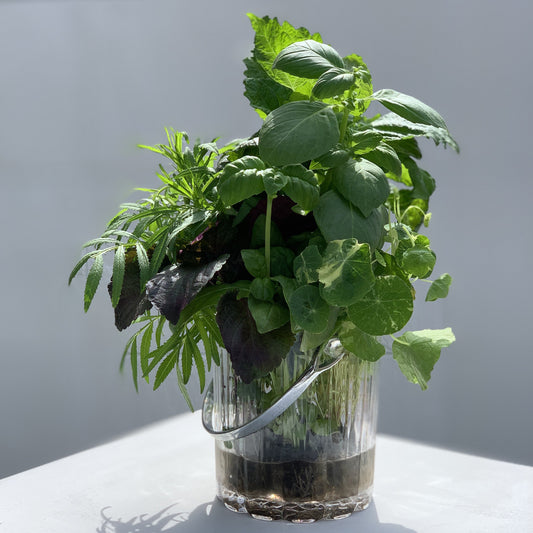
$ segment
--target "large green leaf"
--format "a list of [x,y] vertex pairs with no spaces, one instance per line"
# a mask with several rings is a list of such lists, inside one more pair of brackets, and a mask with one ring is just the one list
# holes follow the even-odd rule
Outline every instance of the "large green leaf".
[[233,205],[263,191],[264,187],[263,177],[260,172],[266,168],[264,163],[260,158],[253,156],[245,156],[231,163],[227,164],[219,176],[218,192],[224,205]]
[[292,75],[304,78],[318,79],[325,72],[335,67],[344,69],[344,62],[341,56],[331,46],[311,40],[296,42],[288,46],[281,51],[273,62],[272,68],[281,70]]
[[373,336],[362,331],[349,321],[344,321],[341,326],[338,336],[340,341],[344,348],[361,359],[369,361],[377,361],[384,355],[386,351],[384,346]]
[[388,197],[390,192],[389,184],[386,175],[380,167],[370,161],[364,160],[357,161],[352,160],[339,167],[335,168],[333,172],[333,183],[336,189],[341,193],[343,197],[349,201],[359,209],[365,217],[368,217],[374,209],[383,204]]
[[300,164],[284,166],[280,171],[287,177],[287,181],[282,191],[301,207],[305,211],[309,211],[313,209],[317,203],[319,198],[319,188],[318,181],[314,173]]
[[448,346],[455,341],[455,337],[450,327],[438,330],[429,330],[429,329],[405,333],[394,341],[392,347],[393,357],[397,362],[402,373],[413,383],[419,384],[422,390],[427,389],[427,382],[431,376],[431,372],[439,358],[442,348]]
[[266,301],[253,297],[251,294],[248,298],[248,307],[256,323],[257,329],[260,334],[267,333],[279,328],[288,322],[290,318],[289,310],[283,305],[277,302]]
[[413,311],[413,299],[410,286],[396,276],[384,276],[376,278],[374,285],[360,300],[348,308],[348,315],[352,322],[361,330],[371,335],[384,335],[393,333],[403,328],[409,320]]
[[363,158],[369,160],[383,169],[393,173],[395,179],[398,180],[402,175],[402,163],[396,151],[390,146],[384,143],[381,143],[372,150],[362,155]]
[[379,102],[391,111],[408,120],[415,123],[424,124],[441,128],[446,129],[446,123],[440,114],[429,106],[421,101],[413,97],[396,91],[391,89],[383,89],[373,94],[372,98]]
[[271,165],[280,166],[304,162],[324,154],[338,142],[340,133],[336,116],[332,108],[321,102],[298,101],[287,103],[270,113],[266,118],[259,134],[259,150],[261,157]]
[[385,233],[384,227],[388,220],[388,210],[382,206],[373,210],[369,217],[364,217],[359,210],[333,189],[321,196],[318,204],[313,213],[320,231],[327,241],[355,238],[361,243],[368,243],[371,248],[378,248],[381,244]]
[[414,123],[393,113],[387,113],[370,124],[374,131],[379,132],[387,141],[404,141],[403,148],[408,149],[407,153],[412,156],[420,159],[421,153],[417,145],[407,146],[405,141],[412,137],[423,136],[432,140],[437,146],[441,143],[445,146],[450,145],[455,151],[459,152],[459,146],[445,127],[438,127],[426,124]]
[[375,280],[372,268],[369,245],[360,243],[354,238],[342,240],[338,240],[328,243],[323,259],[322,265],[318,270],[319,279],[323,286],[320,294],[329,304],[339,306],[349,306],[362,298],[371,288]]
[[315,97],[321,99],[333,97],[342,94],[353,86],[355,81],[355,76],[352,72],[343,68],[336,68],[336,67],[328,70],[321,75],[314,86],[312,92]]
[[330,310],[329,306],[321,297],[318,287],[311,285],[304,285],[295,290],[291,295],[289,302],[289,307],[292,315],[296,323],[304,329],[312,333],[320,333],[327,327],[330,314]]

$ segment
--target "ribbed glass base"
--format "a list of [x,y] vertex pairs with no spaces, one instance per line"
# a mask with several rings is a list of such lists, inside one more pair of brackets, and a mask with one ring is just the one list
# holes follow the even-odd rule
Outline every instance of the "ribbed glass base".
[[229,510],[239,513],[247,513],[253,518],[265,521],[284,520],[294,523],[310,523],[320,520],[337,520],[349,517],[352,513],[366,509],[370,505],[372,491],[371,487],[366,491],[358,496],[329,501],[312,501],[302,502],[286,501],[274,495],[267,497],[248,498],[243,495],[219,486],[218,497]]

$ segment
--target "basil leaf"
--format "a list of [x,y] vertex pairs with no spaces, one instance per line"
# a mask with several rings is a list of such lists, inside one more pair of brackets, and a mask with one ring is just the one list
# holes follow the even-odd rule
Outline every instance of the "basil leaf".
[[344,69],[344,62],[341,56],[331,46],[311,40],[296,42],[283,49],[278,55],[272,64],[272,68],[281,70],[287,73],[298,77],[315,79],[320,77],[323,73],[334,67]]
[[264,163],[260,158],[253,156],[245,156],[231,163],[227,164],[222,171],[219,176],[218,192],[224,205],[233,205],[250,197],[264,191],[264,184],[263,177],[261,173],[266,167]]
[[250,295],[248,298],[248,307],[255,321],[258,332],[262,334],[275,330],[289,322],[290,317],[289,310],[285,306],[275,302],[261,300]]
[[333,184],[343,197],[349,201],[359,209],[366,218],[372,213],[373,209],[383,204],[388,197],[390,192],[389,184],[386,176],[380,167],[369,161],[364,160],[358,161],[352,160],[342,166],[333,170]]
[[385,233],[384,226],[388,221],[388,212],[384,206],[374,209],[368,217],[364,217],[359,210],[334,190],[330,190],[321,196],[318,204],[313,213],[320,231],[327,241],[355,238],[361,243],[368,243],[372,249],[379,248],[382,242]]
[[439,113],[426,104],[413,97],[396,91],[391,89],[383,89],[373,94],[371,98],[379,102],[391,111],[404,118],[412,122],[420,124],[424,124],[440,128],[447,129],[445,121]]
[[355,81],[354,73],[343,68],[331,68],[322,74],[317,81],[312,90],[313,96],[320,99],[328,98],[343,94],[344,92],[352,87]]
[[304,162],[324,154],[338,142],[340,133],[336,116],[332,108],[321,102],[298,101],[288,103],[271,112],[266,118],[259,133],[259,151],[262,159],[275,166],[280,166]]
[[287,178],[286,184],[283,188],[283,192],[305,211],[309,211],[313,209],[317,203],[319,198],[319,188],[318,181],[314,173],[300,164],[284,166],[281,170]]

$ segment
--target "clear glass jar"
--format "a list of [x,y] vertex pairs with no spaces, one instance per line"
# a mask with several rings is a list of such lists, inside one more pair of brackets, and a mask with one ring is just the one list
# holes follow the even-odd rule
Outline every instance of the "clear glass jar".
[[[285,520],[301,523],[324,519],[340,519],[369,506],[372,494],[377,413],[377,364],[361,360],[347,352],[337,364],[316,378],[297,400],[272,422],[249,436],[224,441],[216,440],[216,469],[218,496],[228,509],[264,520]],[[283,395],[308,367],[316,351],[304,353],[295,345],[278,368],[267,377],[245,384],[233,373],[228,353],[221,354],[221,365],[215,371],[213,386],[213,406],[209,415],[215,429],[234,428],[250,421]],[[322,353],[336,357],[342,348],[336,339],[319,348]]]

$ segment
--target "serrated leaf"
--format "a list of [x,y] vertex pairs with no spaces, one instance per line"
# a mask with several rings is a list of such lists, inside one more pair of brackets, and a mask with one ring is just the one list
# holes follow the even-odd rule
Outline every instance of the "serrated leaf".
[[122,291],[122,285],[124,281],[124,273],[126,269],[126,254],[124,246],[120,245],[115,252],[115,256],[113,260],[113,281],[111,293],[111,306],[116,307],[120,298],[120,295]]
[[74,278],[85,264],[87,263],[89,259],[96,256],[101,254],[101,252],[97,251],[91,251],[83,256],[76,264],[72,271],[71,271],[68,282],[69,286],[71,284]]
[[282,50],[278,55],[272,64],[272,68],[281,70],[291,75],[304,78],[317,79],[325,72],[335,67],[340,69],[344,69],[344,62],[342,58],[335,49],[328,45],[311,40],[306,40],[293,43]]
[[185,341],[188,345],[188,350],[192,355],[195,366],[196,366],[199,380],[200,392],[203,392],[205,387],[205,378],[206,380],[205,371],[205,367],[202,355],[200,351],[196,342],[187,334]]
[[140,290],[144,289],[146,283],[150,278],[151,271],[150,266],[150,261],[147,253],[144,247],[141,243],[137,243],[136,245],[137,259],[139,267],[140,277]]
[[369,217],[373,210],[383,204],[388,197],[390,192],[388,181],[386,175],[380,167],[369,161],[365,160],[351,160],[340,167],[334,168],[332,176],[332,181],[335,187],[342,195],[347,200],[357,207],[365,217]]
[[165,358],[159,366],[157,370],[153,387],[153,391],[159,388],[159,387],[164,381],[168,376],[172,370],[176,366],[177,360],[177,351],[174,351]]
[[373,286],[375,279],[372,268],[369,245],[365,243],[359,243],[356,239],[336,240],[328,243],[323,259],[322,265],[318,270],[319,279],[322,284],[321,295],[330,305],[343,306],[349,306],[362,298]]
[[360,329],[369,335],[384,335],[393,333],[403,328],[409,320],[413,311],[413,298],[409,285],[396,276],[382,276],[377,277],[373,286],[364,296],[353,305],[348,308],[348,315],[351,321]]
[[404,333],[393,342],[392,349],[394,359],[396,360],[402,372],[412,383],[419,384],[422,390],[427,389],[427,383],[431,376],[431,372],[440,357],[441,349],[448,346],[455,341],[455,337],[450,327],[438,330],[429,330],[429,329]]
[[434,301],[438,299],[447,297],[451,283],[452,283],[452,278],[449,274],[445,273],[437,279],[433,281],[429,288],[426,296],[425,301]]
[[298,101],[285,104],[270,113],[265,120],[259,134],[259,151],[262,159],[275,166],[280,166],[305,162],[326,153],[330,149],[338,142],[340,133],[336,116],[332,108],[321,102]]
[[200,291],[224,265],[229,257],[227,253],[219,258],[206,264],[194,266],[181,264],[171,265],[155,276],[147,283],[146,288],[147,296],[149,300],[171,324],[177,324],[183,309],[197,296]]
[[86,313],[90,306],[101,279],[103,272],[103,268],[104,264],[103,259],[103,254],[95,255],[94,261],[89,271],[86,282],[84,294],[84,309]]
[[148,380],[148,371],[150,350],[153,331],[153,322],[150,322],[143,334],[141,339],[140,352],[141,371],[143,376]]
[[132,372],[132,376],[135,388],[138,393],[138,371],[137,362],[138,358],[137,351],[137,336],[134,336],[131,346],[130,353],[130,361]]
[[369,335],[358,328],[350,322],[344,321],[341,326],[338,336],[340,341],[344,348],[355,355],[360,359],[373,362],[379,360],[385,354],[386,350],[384,346],[377,340],[375,336]]

